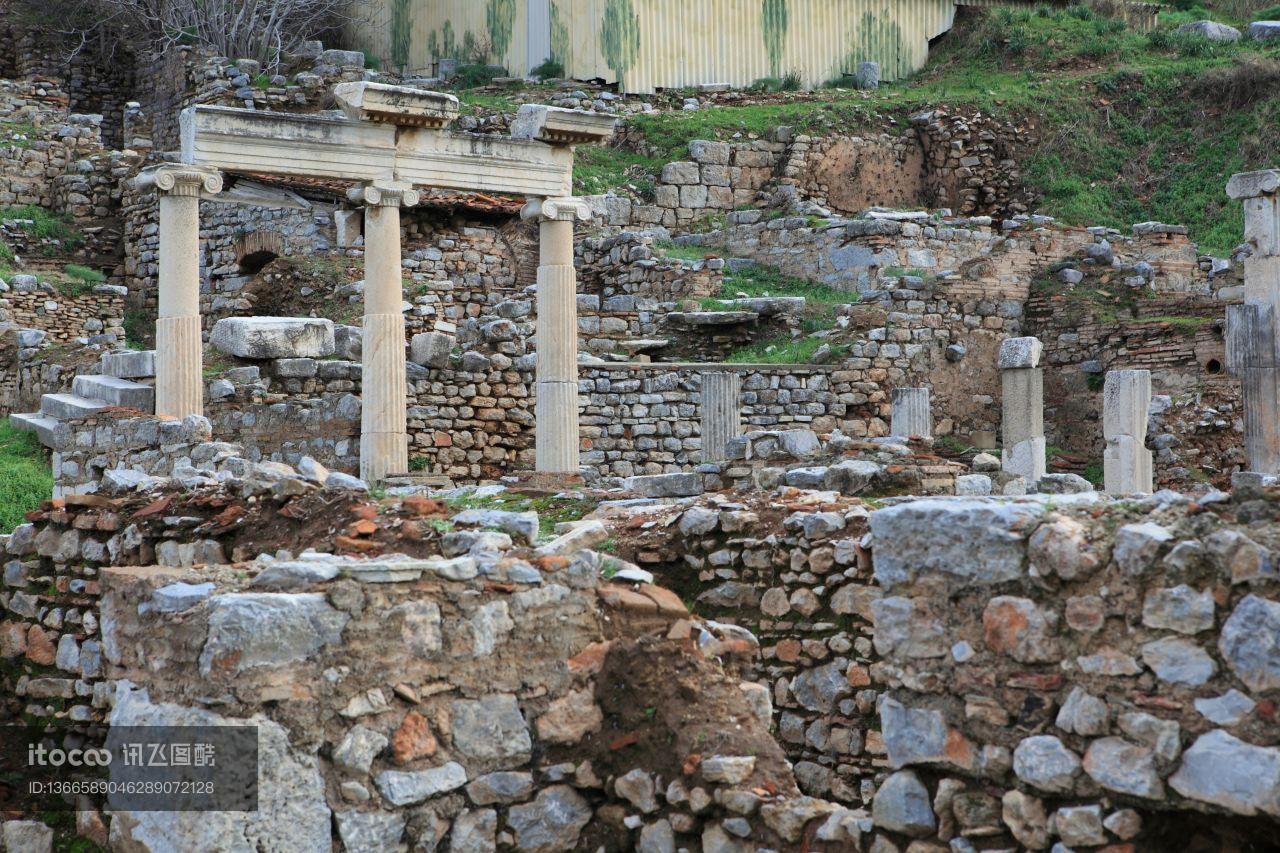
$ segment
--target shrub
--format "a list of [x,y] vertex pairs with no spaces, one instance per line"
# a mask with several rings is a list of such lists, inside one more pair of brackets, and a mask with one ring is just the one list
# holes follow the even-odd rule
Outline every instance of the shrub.
[[555,59],[549,58],[532,70],[532,75],[540,79],[562,78],[566,72],[562,63]]
[[490,85],[495,78],[507,75],[506,69],[499,66],[483,64],[466,64],[457,66],[454,78],[455,85],[459,88],[473,88]]
[[1222,105],[1230,109],[1239,109],[1268,100],[1275,95],[1280,95],[1280,61],[1268,58],[1252,57],[1238,61],[1231,66],[1208,69],[1191,85],[1192,93],[1203,101]]

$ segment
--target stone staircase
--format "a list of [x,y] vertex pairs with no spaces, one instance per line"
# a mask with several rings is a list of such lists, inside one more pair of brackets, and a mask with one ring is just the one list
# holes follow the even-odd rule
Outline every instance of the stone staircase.
[[155,377],[155,351],[121,351],[105,354],[99,362],[97,374],[79,375],[74,378],[71,393],[44,394],[38,412],[10,414],[10,423],[14,428],[34,431],[45,446],[53,447],[57,428],[62,421],[84,418],[113,407],[131,408],[150,413],[154,411],[155,389],[147,381]]

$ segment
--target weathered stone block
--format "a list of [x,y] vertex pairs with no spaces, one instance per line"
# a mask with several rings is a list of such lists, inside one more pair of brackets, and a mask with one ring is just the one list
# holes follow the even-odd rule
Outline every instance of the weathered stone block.
[[274,317],[230,317],[217,321],[210,335],[210,343],[221,352],[243,358],[262,360],[284,358],[315,358],[333,355],[335,351],[333,323],[326,319]]

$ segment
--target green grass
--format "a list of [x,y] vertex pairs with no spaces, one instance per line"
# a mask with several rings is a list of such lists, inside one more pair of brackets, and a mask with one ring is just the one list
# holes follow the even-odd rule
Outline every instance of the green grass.
[[643,199],[651,199],[657,177],[666,161],[660,157],[651,157],[623,149],[594,146],[580,146],[575,152],[574,177],[575,192],[583,194],[597,194],[624,187],[629,188]]
[[481,109],[502,112],[515,112],[519,105],[508,95],[500,95],[478,92],[461,91],[456,93],[460,103],[460,113],[464,115],[474,115]]
[[[83,234],[75,227],[69,216],[32,205],[0,208],[0,220],[27,220],[18,227],[39,240],[53,240],[59,243],[63,251],[71,251],[82,245],[84,241]],[[51,246],[45,248],[44,253],[48,255],[58,254],[56,248]]]
[[48,460],[34,433],[14,430],[7,422],[0,422],[0,533],[8,533],[24,521],[24,514],[37,508],[42,501],[52,496],[53,480]]
[[495,509],[515,512],[536,511],[539,516],[539,535],[544,539],[554,536],[555,524],[580,520],[596,508],[597,502],[573,498],[558,498],[553,496],[530,497],[514,493],[504,492],[494,496],[478,497],[469,495],[449,500],[447,506],[456,511],[467,509]]
[[37,130],[34,124],[20,122],[0,121],[0,136],[4,141],[4,147],[13,150],[25,150],[31,148],[32,138]]
[[144,311],[137,309],[126,309],[124,318],[123,327],[125,331],[125,344],[127,349],[139,351],[147,349],[147,342],[154,333],[154,318]]
[[744,293],[749,297],[775,296],[804,297],[810,306],[828,306],[858,302],[858,293],[836,289],[816,281],[787,275],[775,268],[759,265],[755,265],[725,276],[721,294],[721,298],[738,298],[737,294]]
[[55,284],[59,293],[65,296],[82,296],[91,293],[94,287],[106,281],[106,275],[99,271],[79,264],[66,264],[63,270],[66,277],[55,279]]
[[721,256],[721,251],[714,248],[700,245],[692,245],[680,244],[670,240],[656,240],[651,247],[663,257],[687,261],[700,261],[705,259],[709,256],[716,257]]
[[[805,337],[800,339],[778,338],[761,341],[753,345],[732,352],[725,359],[726,363],[747,364],[803,364],[812,362],[814,354],[825,343],[821,338]],[[838,360],[849,348],[845,346],[832,345],[833,361]]]

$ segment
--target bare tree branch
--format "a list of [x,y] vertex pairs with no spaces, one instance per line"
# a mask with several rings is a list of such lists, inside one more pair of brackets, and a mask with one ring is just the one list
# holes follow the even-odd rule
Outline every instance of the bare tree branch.
[[123,46],[140,55],[157,55],[180,44],[194,44],[230,58],[256,58],[268,70],[278,67],[284,54],[317,35],[365,18],[368,13],[363,0],[174,0],[21,0],[25,16],[53,31],[67,35],[73,56],[96,43],[104,56],[111,57],[116,46]]

